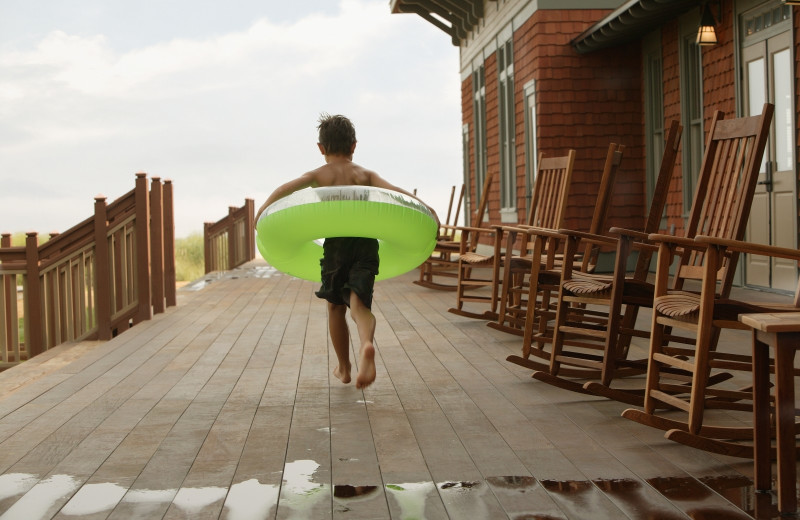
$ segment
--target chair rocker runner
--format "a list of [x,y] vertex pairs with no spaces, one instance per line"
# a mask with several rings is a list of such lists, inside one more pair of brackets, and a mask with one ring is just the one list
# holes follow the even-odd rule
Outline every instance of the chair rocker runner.
[[[452,225],[442,225],[444,236],[439,239],[430,257],[420,265],[420,277],[412,283],[432,289],[447,291],[456,291],[456,285],[436,281],[435,277],[458,278],[458,258],[453,256],[459,253],[461,242],[456,236],[459,228],[456,224],[458,216],[458,211]],[[488,193],[494,174],[491,170],[486,175],[478,207],[472,216],[472,227],[479,227],[487,210],[488,204]],[[468,245],[467,250],[474,250],[477,246],[477,241]]]
[[[548,325],[555,317],[554,309],[550,302],[551,295],[556,293],[562,265],[567,262],[577,265],[580,271],[589,272],[594,270],[599,252],[599,248],[589,247],[572,256],[565,256],[560,252],[565,236],[554,231],[538,228],[518,228],[518,232],[524,233],[523,249],[520,255],[506,255],[503,276],[503,288],[497,320],[489,323],[490,327],[506,332],[523,336],[522,356],[509,356],[506,360],[536,369],[542,369],[544,365],[530,366],[529,362],[534,334],[537,338],[536,355],[540,357],[544,355],[543,345],[549,334]],[[597,235],[605,226],[613,186],[623,155],[625,146],[610,143],[600,182],[590,232]]]
[[[752,427],[709,426],[703,424],[705,408],[713,408],[749,411],[749,392],[713,387],[712,369],[750,371],[752,356],[716,351],[718,339],[722,328],[743,328],[731,310],[730,293],[739,251],[734,249],[728,251],[707,245],[715,239],[724,244],[743,239],[773,114],[773,105],[766,103],[761,115],[728,120],[715,117],[710,130],[695,200],[685,238],[654,234],[649,238],[658,243],[657,266],[655,279],[650,343],[643,410],[629,409],[623,412],[624,417],[659,429],[684,431],[697,439],[740,439],[752,436]],[[684,421],[657,414],[656,410],[665,406],[688,413],[688,420]],[[674,369],[689,374],[689,385],[671,383]],[[699,293],[683,290],[686,280],[696,280],[700,285]],[[678,262],[672,284],[669,288],[670,266],[677,256]],[[673,346],[672,342],[694,345],[690,348]],[[712,238],[690,239],[701,235]],[[674,330],[685,332],[679,336]]]
[[[461,232],[461,249],[459,253],[457,295],[456,307],[448,309],[452,313],[468,317],[483,319],[497,319],[497,307],[500,285],[499,281],[500,267],[506,254],[511,250],[505,240],[505,232],[509,226],[494,226],[490,229],[469,227],[459,228]],[[569,187],[575,158],[575,150],[570,150],[566,156],[546,158],[540,153],[528,216],[524,225],[555,229],[563,224]],[[477,241],[480,234],[493,236],[494,246],[491,254],[482,254],[468,249],[470,242]],[[488,310],[478,313],[464,309],[464,302],[488,303]],[[490,294],[485,294],[488,287]]]
[[[658,231],[678,153],[682,129],[677,121],[672,121],[666,136],[664,150],[649,212],[642,231],[613,228],[609,231],[614,237],[600,236],[566,230],[559,230],[566,236],[565,255],[569,257],[577,252],[581,244],[587,243],[617,247],[612,275],[575,271],[571,265],[565,265],[561,272],[552,347],[546,358],[550,365],[533,373],[534,378],[559,387],[582,393],[600,393],[631,404],[642,403],[643,392],[620,391],[609,387],[613,378],[623,375],[640,374],[646,372],[646,360],[627,360],[631,337],[649,338],[649,331],[635,330],[639,307],[651,307],[653,287],[647,280],[654,247],[646,242],[647,234]],[[583,372],[573,371],[580,377],[567,379],[561,375],[562,366],[572,366]],[[632,276],[627,271],[630,255],[635,249],[638,253]],[[584,383],[585,379],[599,380]],[[569,351],[566,346],[575,347]]]

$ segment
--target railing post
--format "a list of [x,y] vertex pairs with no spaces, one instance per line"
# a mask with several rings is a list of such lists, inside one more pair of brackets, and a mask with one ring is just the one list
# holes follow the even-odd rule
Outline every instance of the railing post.
[[43,331],[42,298],[40,286],[39,271],[38,237],[36,232],[27,232],[26,237],[26,265],[27,293],[25,313],[25,342],[29,359],[43,352]]
[[235,213],[237,208],[233,206],[229,206],[229,212],[227,218],[228,240],[228,260],[225,269],[229,270],[233,269],[236,264],[236,247],[238,239],[235,232]]
[[[8,349],[14,344],[12,331],[12,327],[16,327],[16,323],[13,318],[12,305],[17,306],[16,287],[16,275],[4,275],[0,277],[3,284],[4,301],[2,306],[5,311],[5,315],[0,318],[3,323],[3,337],[0,345],[6,350],[0,356],[0,360],[7,360],[8,353]],[[6,248],[11,247],[11,233],[2,233],[0,236],[0,248]]]
[[255,259],[255,208],[253,199],[245,199],[245,208],[246,220],[245,231],[246,249],[248,257],[248,261]]
[[95,197],[94,233],[95,249],[96,304],[97,334],[98,340],[110,340],[112,336],[111,325],[111,298],[109,252],[107,230],[107,214],[106,197],[99,195]]
[[210,234],[210,229],[213,224],[207,221],[204,225],[204,235],[203,239],[204,247],[204,266],[205,274],[211,273],[212,269],[212,252]]
[[162,186],[161,181],[159,177],[153,177],[150,190],[151,228],[151,281],[153,310],[154,314],[163,313],[165,309],[164,296],[164,258],[163,225]]
[[174,207],[173,188],[172,181],[168,179],[164,181],[163,190],[163,226],[164,232],[163,236],[164,252],[164,277],[166,305],[169,307],[177,305],[176,284],[175,255]]
[[150,265],[150,219],[149,198],[147,180],[147,173],[136,173],[135,199],[136,211],[136,221],[135,225],[136,233],[136,244],[137,286],[138,311],[133,321],[137,323],[152,318]]

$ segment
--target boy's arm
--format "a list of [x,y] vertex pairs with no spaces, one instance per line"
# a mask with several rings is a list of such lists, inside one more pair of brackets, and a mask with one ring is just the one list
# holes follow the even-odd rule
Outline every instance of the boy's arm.
[[276,201],[291,194],[296,191],[309,187],[316,187],[318,183],[316,177],[313,172],[309,172],[280,186],[273,192],[261,206],[256,214],[255,220],[257,221],[263,211],[270,205]]
[[433,208],[419,198],[403,189],[393,185],[381,177],[375,172],[370,171],[370,181],[372,186],[396,191],[402,193],[415,199],[428,208],[436,221],[438,230],[441,226],[438,216]]

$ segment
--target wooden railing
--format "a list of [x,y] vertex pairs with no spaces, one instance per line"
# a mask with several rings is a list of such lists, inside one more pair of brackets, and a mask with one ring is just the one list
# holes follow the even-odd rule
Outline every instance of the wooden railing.
[[105,340],[176,303],[174,252],[174,229],[172,183],[154,177],[148,188],[147,174],[137,173],[134,189],[108,205],[104,196],[95,197],[94,215],[63,233],[53,233],[47,242],[39,244],[37,232],[27,232],[25,246],[11,247],[11,234],[3,234],[0,249],[0,369],[23,361],[63,342],[90,339]]
[[229,207],[229,214],[215,223],[204,223],[204,255],[205,273],[232,269],[255,258],[255,243],[254,200],[245,198],[245,203],[241,208]]

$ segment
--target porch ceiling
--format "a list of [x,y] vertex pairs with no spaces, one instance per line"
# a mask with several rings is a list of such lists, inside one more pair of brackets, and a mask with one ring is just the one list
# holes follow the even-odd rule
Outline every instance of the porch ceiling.
[[577,52],[582,54],[617,45],[639,38],[666,22],[698,6],[697,0],[629,0],[616,10],[581,34],[571,42]]
[[477,25],[479,20],[483,17],[483,0],[391,0],[391,13],[415,13],[444,32],[450,35],[453,45],[459,45],[461,39],[465,38],[468,32]]

